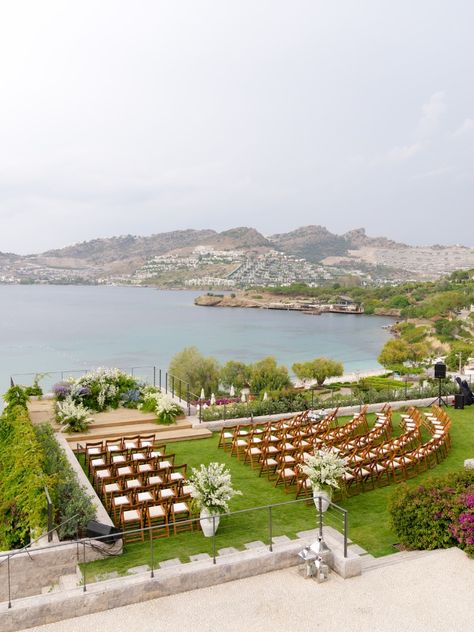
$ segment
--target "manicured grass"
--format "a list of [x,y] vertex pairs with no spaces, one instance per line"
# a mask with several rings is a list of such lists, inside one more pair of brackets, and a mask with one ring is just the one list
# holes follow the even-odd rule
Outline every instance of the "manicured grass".
[[[391,529],[387,507],[395,485],[383,487],[346,499],[340,504],[349,510],[349,537],[375,556],[385,555],[394,551],[392,546],[396,541],[396,537]],[[434,468],[408,480],[408,486],[416,486],[430,478],[461,469],[465,459],[474,457],[474,409],[455,410],[449,407],[449,415],[452,420],[451,433],[451,440],[452,446],[447,458]]]
[[[232,474],[234,486],[243,492],[243,496],[236,496],[231,503],[231,510],[235,511],[294,500],[295,494],[287,494],[264,476],[260,478],[256,469],[244,464],[217,447],[218,433],[209,439],[168,444],[167,453],[176,453],[176,463],[187,463],[189,468],[213,461],[226,463]],[[394,552],[395,535],[390,528],[387,506],[394,487],[390,485],[337,501],[342,506],[349,511],[349,537],[376,557]],[[452,448],[447,458],[435,468],[409,480],[408,485],[416,485],[429,478],[462,468],[464,459],[474,457],[474,410],[466,409],[462,411],[449,409],[452,420],[451,436]],[[269,510],[259,510],[222,518],[216,537],[216,550],[226,547],[242,549],[246,543],[256,540],[269,543]],[[165,559],[180,558],[183,562],[188,561],[190,555],[213,552],[212,538],[205,538],[200,531],[192,531],[153,541],[153,551],[154,565]],[[297,532],[314,528],[316,524],[316,514],[313,503],[304,501],[298,504],[279,507],[272,510],[272,536],[285,535],[293,539]],[[131,567],[151,563],[151,548],[149,541],[125,544],[123,556],[102,560],[85,565],[88,582],[112,570],[123,574]],[[325,515],[326,522],[341,530],[340,514],[329,512]],[[394,414],[394,425],[397,426],[398,416]]]

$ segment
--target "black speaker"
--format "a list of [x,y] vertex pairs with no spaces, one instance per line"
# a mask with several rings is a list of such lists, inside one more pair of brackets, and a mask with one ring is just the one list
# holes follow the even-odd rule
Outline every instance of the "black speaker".
[[461,393],[457,393],[454,397],[454,408],[457,409],[464,409],[465,402],[465,398],[463,394]]
[[438,379],[445,379],[446,377],[446,364],[445,364],[441,362],[437,362],[434,366],[434,377]]
[[119,529],[113,526],[104,524],[99,522],[95,520],[90,520],[87,525],[87,537],[94,538],[100,538],[100,541],[108,544],[112,544],[119,540],[121,536],[119,535],[120,531]]

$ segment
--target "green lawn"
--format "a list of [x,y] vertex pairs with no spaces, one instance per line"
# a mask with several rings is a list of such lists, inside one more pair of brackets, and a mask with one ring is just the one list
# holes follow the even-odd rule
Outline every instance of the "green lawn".
[[[236,496],[231,503],[231,511],[257,507],[294,500],[294,494],[287,494],[264,477],[259,478],[257,469],[253,470],[217,447],[218,434],[209,439],[168,444],[167,453],[176,453],[176,464],[187,463],[188,468],[213,461],[225,462],[231,471],[235,488],[243,492],[243,496]],[[349,537],[376,557],[394,552],[396,537],[390,528],[387,504],[393,491],[393,484],[338,501],[349,513]],[[437,467],[410,480],[408,485],[416,485],[430,477],[462,468],[464,459],[474,457],[474,410],[466,409],[462,411],[450,409],[449,413],[453,421],[451,430],[452,448],[447,458]],[[242,550],[245,543],[257,540],[269,543],[269,510],[259,510],[222,518],[216,538],[216,550],[231,546]],[[179,557],[183,562],[188,561],[190,555],[213,552],[212,538],[205,538],[200,531],[192,531],[153,541],[153,558],[155,567],[159,561]],[[312,502],[303,502],[298,504],[279,507],[272,510],[272,536],[285,535],[293,539],[297,532],[316,527],[316,513]],[[149,542],[126,544],[122,556],[85,564],[87,582],[113,571],[125,574],[130,567],[151,563],[151,548]],[[328,512],[325,517],[328,523],[341,530],[340,514]],[[398,421],[398,416],[394,413],[394,426]]]

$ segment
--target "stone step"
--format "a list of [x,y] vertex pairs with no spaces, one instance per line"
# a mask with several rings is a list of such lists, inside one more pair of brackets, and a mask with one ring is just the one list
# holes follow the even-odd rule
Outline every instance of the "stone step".
[[110,411],[106,413],[100,413],[93,416],[93,428],[95,429],[119,426],[141,424],[147,422],[151,423],[156,422],[156,415],[153,413],[142,413],[138,411],[128,411],[128,414],[121,411]]
[[404,551],[376,558],[369,554],[361,556],[362,572],[368,571],[387,566],[389,566],[433,554],[433,551]]
[[[157,441],[165,443],[179,441],[208,438],[212,436],[212,432],[205,428],[200,428],[168,426],[162,426],[158,431],[156,423],[152,426],[143,426],[135,434],[144,434],[142,435],[154,434]],[[99,433],[90,433],[82,435],[67,435],[66,439],[74,451],[84,448],[86,442],[90,442],[105,439],[117,438],[132,434],[127,426],[122,428],[111,433],[107,432]]]
[[88,432],[71,434],[66,436],[67,440],[79,441],[82,442],[98,440],[100,438],[118,438],[124,436],[129,436],[139,434],[155,434],[158,438],[162,433],[166,433],[172,430],[187,430],[192,428],[192,424],[185,420],[178,420],[176,424],[170,425],[163,425],[158,423],[155,417],[155,421],[143,421],[133,424],[116,424],[109,426],[96,427],[94,423],[91,425]]
[[56,593],[60,591],[60,588],[58,584],[53,584],[51,585],[42,587],[41,592],[42,595],[48,595],[46,594]]
[[77,588],[80,584],[77,573],[73,573],[75,574],[63,575],[59,577],[59,590],[67,590]]

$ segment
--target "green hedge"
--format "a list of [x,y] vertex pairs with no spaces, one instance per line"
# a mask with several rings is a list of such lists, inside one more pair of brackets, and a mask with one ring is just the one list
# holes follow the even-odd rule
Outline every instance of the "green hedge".
[[[88,521],[95,517],[95,509],[91,500],[85,491],[79,484],[75,473],[68,461],[64,452],[56,442],[52,428],[47,423],[34,428],[25,405],[9,405],[0,418],[0,550],[4,550],[23,547],[47,530],[47,501],[45,489],[47,486],[53,505],[53,527],[71,518],[66,524],[58,529],[60,539],[75,537],[77,533],[83,531]],[[17,392],[10,389],[9,394],[16,399]]]
[[224,406],[212,406],[203,409],[202,414],[203,421],[211,421],[224,418],[229,419],[250,417],[250,415],[259,416],[283,413],[306,410],[309,406],[307,400],[303,394],[299,394],[295,396],[282,397],[277,400],[253,400],[247,404],[241,403],[233,404],[226,406],[224,412]]
[[47,527],[47,502],[44,488],[52,482],[44,470],[44,456],[36,436],[27,411],[22,405],[8,406],[0,418],[0,549],[20,548],[30,542],[30,536],[37,537]]
[[467,554],[474,555],[474,470],[466,470],[431,479],[427,483],[413,488],[403,484],[398,486],[389,504],[389,509],[392,526],[401,544],[410,549],[427,549],[446,548],[456,545],[466,550]]
[[66,455],[55,439],[53,430],[49,424],[43,424],[34,428],[38,441],[45,456],[44,465],[44,471],[54,481],[49,490],[54,509],[53,525],[60,525],[67,520],[69,521],[58,529],[59,539],[72,538],[84,531],[88,521],[95,518],[95,508],[90,498],[78,481],[75,473],[67,459]]

